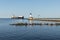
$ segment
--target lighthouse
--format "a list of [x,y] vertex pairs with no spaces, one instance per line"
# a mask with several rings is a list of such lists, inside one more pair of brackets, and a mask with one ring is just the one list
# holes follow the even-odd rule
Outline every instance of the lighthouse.
[[30,17],[32,17],[32,13],[30,13]]
[[29,18],[31,21],[33,19],[32,14],[31,12]]

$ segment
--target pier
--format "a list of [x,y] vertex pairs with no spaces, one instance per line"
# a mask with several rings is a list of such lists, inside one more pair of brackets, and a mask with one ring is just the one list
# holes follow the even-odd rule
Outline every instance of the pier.
[[55,22],[60,22],[60,18],[34,18],[31,20],[43,21]]

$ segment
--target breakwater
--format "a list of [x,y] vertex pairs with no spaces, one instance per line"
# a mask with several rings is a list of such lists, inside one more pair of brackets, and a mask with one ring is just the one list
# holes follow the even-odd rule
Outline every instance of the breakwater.
[[9,24],[12,25],[60,25],[60,23],[12,23],[14,24]]
[[[9,24],[12,25],[60,25],[60,18],[36,18],[30,19],[26,18],[22,20],[27,20],[27,22],[20,22]],[[33,21],[38,21],[36,23]],[[41,21],[43,22],[40,22]]]

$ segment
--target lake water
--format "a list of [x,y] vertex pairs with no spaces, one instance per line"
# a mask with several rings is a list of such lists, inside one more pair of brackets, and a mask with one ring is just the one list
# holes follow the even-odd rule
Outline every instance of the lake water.
[[[34,25],[32,26],[33,25],[23,26],[13,26],[8,24],[19,22],[30,22],[28,20],[24,20],[16,19],[2,18],[0,18],[0,40],[60,40],[60,26],[55,26],[57,25],[52,26],[48,25]],[[39,21],[34,21],[37,22]],[[41,22],[40,20],[39,22]]]

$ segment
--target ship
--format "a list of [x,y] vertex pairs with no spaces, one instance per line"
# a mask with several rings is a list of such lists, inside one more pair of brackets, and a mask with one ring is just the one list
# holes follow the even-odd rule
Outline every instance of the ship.
[[16,16],[14,15],[10,18],[15,19],[24,19],[24,16]]

